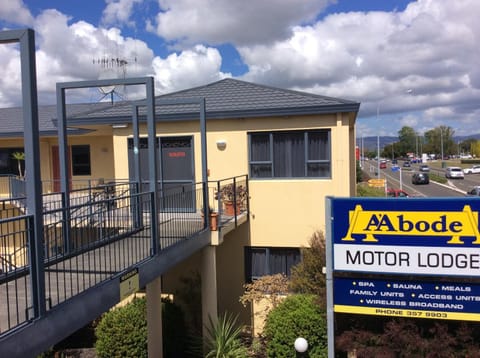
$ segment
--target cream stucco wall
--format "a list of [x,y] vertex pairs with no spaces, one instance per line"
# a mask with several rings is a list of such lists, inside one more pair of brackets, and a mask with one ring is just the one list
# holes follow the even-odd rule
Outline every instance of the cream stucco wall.
[[[113,146],[113,140],[111,134],[106,133],[99,135],[101,132],[96,131],[87,135],[68,136],[68,145],[90,145],[91,175],[76,175],[72,176],[73,182],[77,181],[83,185],[89,180],[95,181],[99,178],[111,179],[115,178]],[[52,190],[51,180],[53,179],[53,168],[52,147],[58,146],[58,141],[56,137],[41,137],[39,141],[40,153],[40,168],[44,191],[49,192]],[[1,148],[23,148],[23,139],[7,139],[0,141]],[[7,185],[0,185],[0,191],[6,190]]]
[[[248,132],[306,129],[331,129],[331,178],[323,179],[310,178],[306,179],[250,179],[251,246],[259,246],[298,247],[306,244],[312,233],[317,230],[325,230],[325,196],[351,196],[354,192],[354,182],[355,172],[352,116],[348,114],[323,115],[298,117],[256,118],[228,120],[212,120],[207,123],[207,135],[208,166],[210,174],[209,180],[218,180],[248,173]],[[199,126],[198,122],[183,122],[179,123],[161,123],[157,125],[158,136],[194,136],[195,170],[196,180],[201,181],[201,162]],[[127,138],[131,136],[131,128],[117,130],[114,138],[115,168],[115,177],[120,178],[128,178]],[[218,149],[216,143],[219,139],[226,142],[226,148],[222,150]],[[146,136],[146,130],[142,127],[141,135]]]

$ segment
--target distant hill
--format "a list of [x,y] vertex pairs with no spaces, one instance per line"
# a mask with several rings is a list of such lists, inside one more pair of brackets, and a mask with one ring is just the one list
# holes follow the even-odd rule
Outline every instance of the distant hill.
[[[377,147],[377,138],[376,136],[372,137],[364,137],[363,139],[363,143],[364,151],[376,151]],[[385,146],[398,141],[399,139],[398,137],[394,136],[379,136],[378,140],[381,151]],[[362,138],[357,138],[357,144],[360,148],[362,142]]]
[[[365,151],[377,151],[377,136],[372,136],[370,137],[363,137],[363,145]],[[381,151],[386,145],[390,145],[392,143],[396,142],[400,139],[395,136],[380,136],[378,138],[380,149]],[[455,136],[454,138],[455,142],[460,142],[468,139],[472,139],[480,140],[480,133],[476,134],[465,136]],[[362,138],[358,138],[356,143],[359,147],[361,146]]]

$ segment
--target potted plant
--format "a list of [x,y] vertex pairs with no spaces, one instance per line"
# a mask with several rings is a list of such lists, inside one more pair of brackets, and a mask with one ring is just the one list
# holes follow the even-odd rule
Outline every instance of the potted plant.
[[219,192],[217,193],[216,197],[221,199],[224,209],[224,214],[229,216],[233,216],[239,213],[245,209],[247,197],[248,193],[247,192],[246,186],[242,185],[242,184],[235,186],[233,182],[225,185],[221,187]]
[[[210,222],[210,230],[213,231],[217,231],[218,229],[218,214],[212,206],[209,206],[208,210]],[[202,219],[204,216],[204,212],[205,212],[204,208],[202,208]]]

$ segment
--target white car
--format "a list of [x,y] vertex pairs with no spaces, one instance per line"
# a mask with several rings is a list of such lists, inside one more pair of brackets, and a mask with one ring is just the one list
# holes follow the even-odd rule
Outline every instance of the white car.
[[461,167],[447,167],[446,170],[445,176],[446,178],[457,179],[464,179],[464,173]]
[[464,168],[463,170],[464,174],[480,174],[480,165],[475,165],[470,168]]

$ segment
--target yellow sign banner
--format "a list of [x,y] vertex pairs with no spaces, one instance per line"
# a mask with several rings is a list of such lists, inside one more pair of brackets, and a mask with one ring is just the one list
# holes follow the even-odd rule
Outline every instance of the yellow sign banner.
[[439,319],[450,320],[473,321],[480,321],[480,314],[476,313],[451,312],[447,311],[430,311],[414,310],[399,308],[366,307],[342,305],[334,305],[334,312],[343,313],[358,314],[375,315],[401,317],[416,318]]
[[379,211],[363,210],[360,205],[356,205],[354,211],[349,211],[349,229],[342,241],[356,241],[352,234],[366,234],[365,238],[360,241],[370,243],[378,242],[374,235],[431,236],[452,236],[446,244],[465,244],[459,237],[466,236],[475,237],[473,244],[480,244],[480,233],[478,227],[478,212],[474,212],[469,205],[465,205],[462,211]]
[[378,178],[376,179],[369,179],[368,182],[367,182],[370,187],[384,187],[385,185],[385,179],[382,179]]

